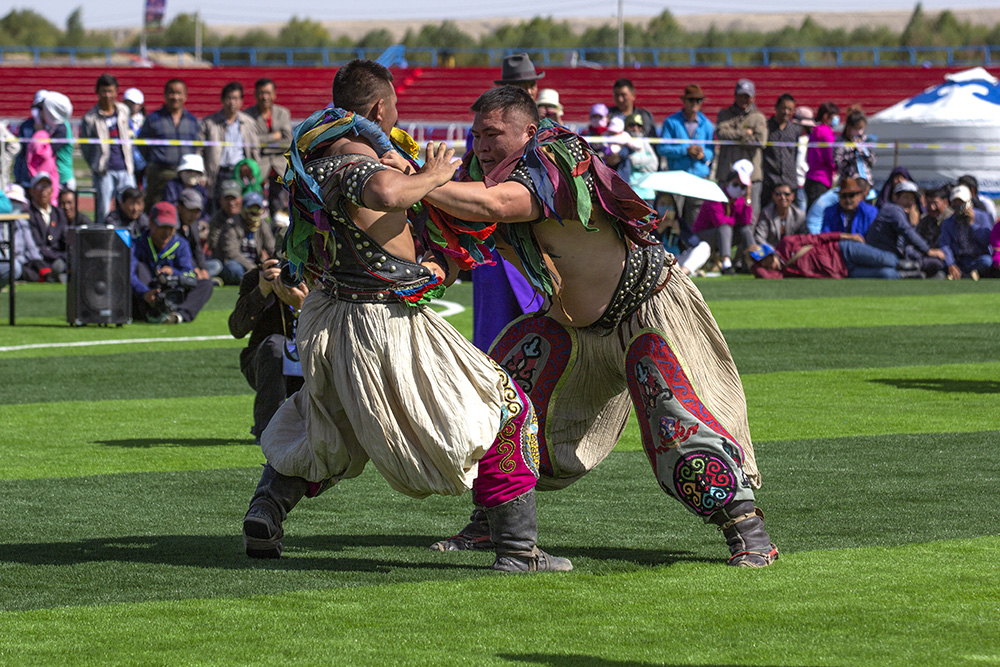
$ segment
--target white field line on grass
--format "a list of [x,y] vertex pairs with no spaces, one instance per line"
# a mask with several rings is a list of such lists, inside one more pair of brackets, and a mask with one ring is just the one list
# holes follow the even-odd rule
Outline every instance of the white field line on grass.
[[[233,338],[228,335],[211,336],[168,337],[108,340],[79,341],[58,343],[50,343],[4,346],[0,346],[0,352],[6,352],[26,350],[82,347],[93,346],[153,343],[165,343],[203,341],[228,340]],[[442,307],[436,310],[441,317],[449,317],[464,312],[465,307],[460,304],[444,300],[434,300],[433,305]]]

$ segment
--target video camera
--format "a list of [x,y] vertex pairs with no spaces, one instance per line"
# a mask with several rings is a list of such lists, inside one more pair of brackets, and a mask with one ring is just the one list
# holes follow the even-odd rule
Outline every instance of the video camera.
[[188,291],[197,286],[197,277],[192,273],[176,274],[165,274],[161,273],[156,275],[156,284],[159,289],[155,304],[164,312],[175,312],[183,302]]

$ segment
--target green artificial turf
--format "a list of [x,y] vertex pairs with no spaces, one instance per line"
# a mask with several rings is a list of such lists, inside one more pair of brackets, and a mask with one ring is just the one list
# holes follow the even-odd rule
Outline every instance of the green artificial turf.
[[[539,494],[540,545],[574,561],[574,573],[508,577],[489,572],[490,553],[434,553],[426,545],[461,528],[470,510],[470,496],[413,500],[391,490],[373,468],[299,505],[286,521],[286,559],[249,562],[241,551],[240,522],[264,459],[249,433],[252,393],[239,373],[238,355],[245,342],[228,338],[226,320],[237,295],[235,288],[220,288],[195,322],[178,326],[68,327],[64,320],[65,294],[59,285],[18,286],[18,327],[6,327],[6,293],[0,297],[0,494],[4,498],[0,542],[0,664],[153,664],[544,665],[598,667],[633,665],[979,665],[1000,663],[1000,593],[998,578],[1000,446],[1000,281],[759,281],[740,277],[697,280],[726,335],[741,373],[764,487],[756,494],[783,558],[763,572],[726,569],[722,536],[665,496],[656,486],[633,419],[615,451],[594,472],[563,491]],[[471,285],[450,288],[446,299],[471,307]],[[463,334],[471,335],[471,310],[449,319]]]

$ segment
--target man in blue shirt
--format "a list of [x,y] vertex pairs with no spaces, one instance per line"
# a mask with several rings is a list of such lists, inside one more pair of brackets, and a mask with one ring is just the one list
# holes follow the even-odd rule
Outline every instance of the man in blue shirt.
[[144,318],[153,323],[177,324],[186,321],[192,321],[211,296],[213,286],[210,280],[198,279],[195,274],[191,248],[186,240],[177,234],[178,218],[175,207],[167,202],[160,202],[153,206],[150,212],[150,228],[132,241],[131,282],[133,292],[134,319]]
[[839,200],[837,204],[828,207],[824,213],[823,222],[821,233],[836,232],[865,236],[872,222],[878,214],[878,209],[874,206],[863,201],[870,187],[868,181],[856,175],[842,177],[840,181]]
[[[679,141],[658,144],[656,149],[658,154],[667,159],[668,169],[684,171],[703,178],[708,178],[714,153],[714,149],[711,143],[714,133],[714,125],[700,110],[704,100],[702,89],[696,83],[685,87],[681,100],[683,104],[682,110],[666,118],[660,132],[660,138]],[[679,205],[680,240],[684,246],[698,246],[698,239],[690,229],[700,209],[703,200],[687,197]]]
[[[171,79],[164,85],[164,106],[148,115],[140,131],[139,139],[148,139],[192,141],[198,140],[200,127],[198,119],[184,108],[187,96],[187,88],[185,83],[178,79]],[[172,146],[160,145],[150,146],[140,146],[140,150],[147,164],[146,175],[147,183],[146,196],[147,211],[154,204],[161,200],[166,183],[177,176],[177,167],[183,155],[197,152],[193,145]]]

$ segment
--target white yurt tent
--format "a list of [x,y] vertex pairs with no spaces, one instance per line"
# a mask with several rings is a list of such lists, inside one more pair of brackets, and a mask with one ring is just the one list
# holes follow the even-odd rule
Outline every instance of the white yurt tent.
[[[919,185],[929,187],[955,181],[960,175],[971,174],[978,180],[981,194],[995,197],[1000,195],[1000,85],[997,78],[981,67],[945,76],[945,81],[873,115],[869,120],[868,134],[877,138],[877,142],[899,142],[899,148],[876,148],[877,161],[874,177],[877,184],[884,181],[894,166],[906,167]],[[938,148],[932,144],[944,144]]]

